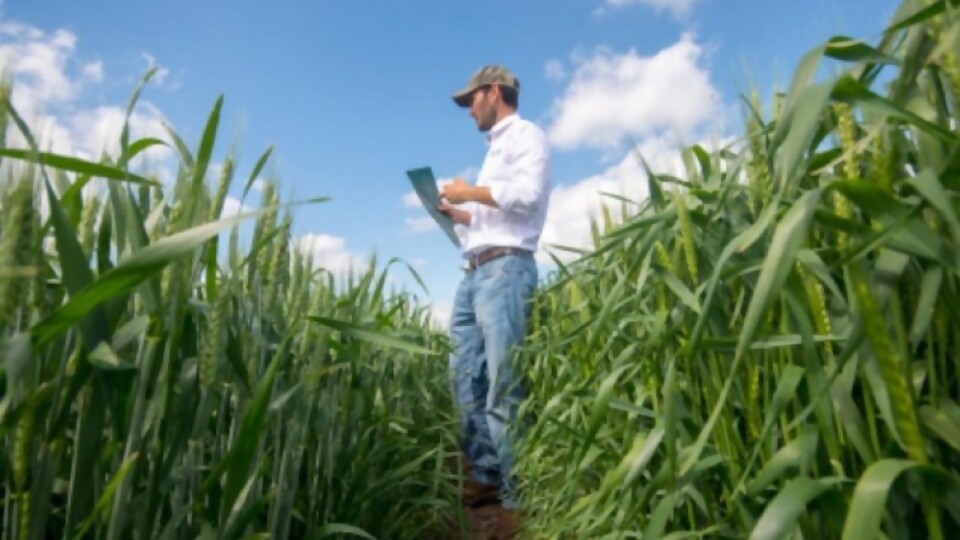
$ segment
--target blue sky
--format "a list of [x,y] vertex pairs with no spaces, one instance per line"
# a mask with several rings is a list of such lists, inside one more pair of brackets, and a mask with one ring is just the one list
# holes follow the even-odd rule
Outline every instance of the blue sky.
[[[455,107],[449,97],[481,64],[500,63],[515,71],[522,83],[520,113],[543,126],[551,140],[554,193],[544,241],[584,245],[600,188],[642,198],[642,175],[629,155],[631,140],[662,170],[673,166],[678,142],[722,141],[740,133],[738,97],[755,85],[766,97],[775,86],[786,87],[800,55],[836,33],[874,41],[899,4],[893,0],[816,0],[780,2],[753,0],[551,0],[456,2],[436,0],[400,1],[210,1],[5,0],[0,6],[0,61],[17,76],[15,103],[39,122],[51,148],[81,155],[97,154],[106,140],[117,139],[119,109],[148,65],[160,66],[160,75],[146,91],[133,126],[141,135],[158,133],[159,121],[168,121],[193,148],[217,95],[226,95],[216,159],[237,150],[239,177],[244,178],[265,148],[276,146],[270,172],[288,199],[327,194],[333,201],[297,211],[293,234],[323,262],[337,270],[376,251],[382,261],[396,255],[413,264],[425,279],[442,318],[460,277],[458,253],[439,230],[429,227],[425,212],[411,204],[405,170],[430,164],[439,177],[472,176],[484,157],[485,144],[466,112]],[[397,285],[413,288],[403,270],[394,272]],[[160,169],[169,157],[157,152],[153,160]]]

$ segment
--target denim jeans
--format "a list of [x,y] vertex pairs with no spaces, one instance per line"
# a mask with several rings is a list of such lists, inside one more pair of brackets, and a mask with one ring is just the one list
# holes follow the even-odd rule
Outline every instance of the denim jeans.
[[516,430],[517,411],[526,393],[523,383],[523,369],[516,364],[512,348],[521,343],[526,333],[532,294],[537,284],[538,272],[535,260],[531,254],[510,254],[493,260],[466,273],[458,288],[451,317],[450,330],[453,349],[450,359],[450,369],[455,400],[459,407],[463,451],[472,465],[475,480],[488,485],[500,485],[502,506],[511,508],[516,506],[515,480],[512,474],[514,445],[510,439]]

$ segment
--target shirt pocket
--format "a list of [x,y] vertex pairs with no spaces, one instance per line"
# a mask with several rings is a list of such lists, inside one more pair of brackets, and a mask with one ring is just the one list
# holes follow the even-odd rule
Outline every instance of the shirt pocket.
[[487,179],[498,180],[509,177],[510,167],[512,159],[507,148],[499,147],[501,148],[492,149],[484,161],[482,173]]

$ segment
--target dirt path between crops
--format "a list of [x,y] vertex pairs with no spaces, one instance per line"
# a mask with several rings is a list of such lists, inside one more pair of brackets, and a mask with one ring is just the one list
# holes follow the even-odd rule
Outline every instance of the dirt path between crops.
[[[461,536],[460,526],[457,519],[453,519],[447,522],[450,527],[449,532],[437,535],[445,540],[514,540],[518,533],[513,511],[505,509],[497,502],[474,507],[464,504],[461,508],[466,521],[466,536]],[[463,483],[467,483],[470,475],[469,466],[463,466],[450,461],[447,466],[461,476]]]
[[513,539],[515,532],[511,512],[502,508],[499,504],[493,504],[476,508],[464,507],[464,512],[467,519],[469,536],[463,540],[506,540]]

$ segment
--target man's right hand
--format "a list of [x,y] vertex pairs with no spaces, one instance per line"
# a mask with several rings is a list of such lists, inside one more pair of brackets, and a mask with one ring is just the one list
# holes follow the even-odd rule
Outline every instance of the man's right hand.
[[447,215],[456,223],[464,225],[469,225],[471,221],[471,215],[469,211],[459,209],[451,205],[444,203],[442,203],[436,207],[441,212]]

